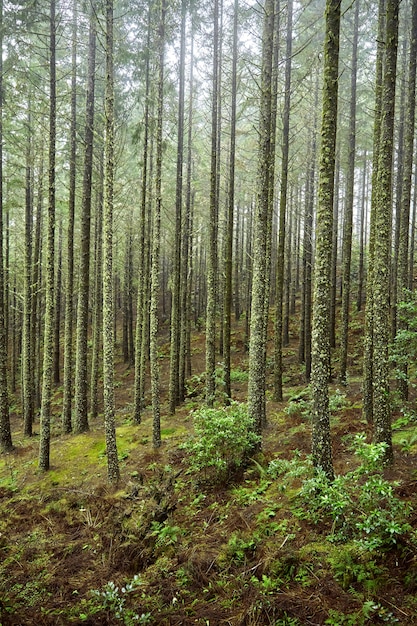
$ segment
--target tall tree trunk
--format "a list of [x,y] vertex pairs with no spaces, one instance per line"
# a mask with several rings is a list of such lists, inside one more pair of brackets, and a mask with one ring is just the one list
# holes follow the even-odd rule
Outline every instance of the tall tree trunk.
[[146,58],[145,73],[145,99],[144,122],[144,135],[140,216],[140,239],[138,277],[138,293],[136,327],[135,350],[134,398],[134,419],[135,423],[139,424],[141,420],[141,413],[144,400],[143,395],[145,374],[144,369],[145,365],[144,348],[143,338],[145,334],[146,323],[145,302],[147,275],[145,270],[147,261],[146,254],[147,247],[146,242],[146,219],[148,176],[149,136],[149,112],[150,106],[149,102],[150,86],[150,58],[151,10],[151,6],[149,3],[148,12],[147,37],[147,47],[148,53]]
[[158,347],[158,317],[160,258],[160,239],[162,192],[162,180],[163,101],[164,69],[165,29],[166,5],[166,0],[160,0],[160,15],[158,45],[158,84],[157,107],[156,150],[155,195],[155,201],[153,221],[151,272],[150,311],[150,353],[153,429],[153,446],[157,449],[161,444],[160,421],[160,381]]
[[49,181],[48,204],[46,264],[45,297],[45,319],[42,394],[39,461],[39,468],[43,471],[49,470],[50,462],[50,431],[53,365],[54,347],[54,283],[55,213],[55,174],[56,152],[56,29],[55,0],[51,0],[50,5],[50,91],[49,96],[50,100],[49,119],[49,145],[48,174]]
[[105,47],[106,61],[105,100],[105,164],[103,226],[103,380],[104,402],[104,416],[108,477],[109,483],[116,484],[120,478],[117,449],[115,422],[114,375],[114,313],[113,290],[113,215],[114,193],[114,155],[115,151],[114,136],[114,87],[113,50],[114,46],[113,33],[113,0],[106,0],[106,43]]
[[61,319],[62,287],[62,216],[59,222],[58,247],[58,255],[56,271],[56,278],[55,301],[54,303],[55,307],[54,334],[54,354],[53,377],[54,383],[60,383],[60,353]]
[[90,274],[90,240],[91,218],[92,175],[93,167],[94,117],[95,64],[96,54],[96,18],[94,4],[91,9],[89,32],[89,41],[86,107],[85,136],[84,141],[85,146],[81,216],[81,239],[79,269],[79,280],[77,314],[75,388],[75,431],[79,433],[89,430],[88,417],[88,404],[87,400],[88,370],[87,362],[88,356],[88,332],[89,310]]
[[366,216],[365,208],[367,197],[367,153],[365,149],[362,175],[361,199],[360,216],[360,225],[359,258],[357,302],[356,306],[358,312],[362,310],[363,300],[363,289],[365,269],[365,235],[366,227],[365,214]]
[[90,406],[91,418],[94,419],[98,416],[99,408],[99,402],[98,389],[100,364],[102,355],[101,344],[103,333],[103,236],[103,181],[104,177],[103,166],[103,156],[101,153],[100,158],[100,176],[97,194],[95,217],[95,266],[93,275],[94,277],[94,306],[92,316],[92,343],[90,397]]
[[398,22],[399,0],[387,0],[384,76],[381,115],[382,113],[376,196],[375,245],[373,269],[373,318],[374,322],[373,343],[374,437],[376,443],[382,442],[386,444],[384,459],[386,463],[392,463],[393,457],[391,426],[391,410],[389,396],[389,371],[388,346],[390,335],[389,313],[390,269],[390,252],[392,217],[392,171],[396,70],[398,39]]
[[[405,120],[406,78],[407,56],[407,38],[404,38],[402,44],[400,79],[400,94],[398,108],[398,130],[396,168],[395,194],[394,221],[393,225],[394,229],[393,242],[393,250],[391,266],[391,273],[390,288],[391,292],[390,301],[391,331],[391,340],[395,338],[397,330],[397,316],[399,256],[402,210],[402,199],[404,175],[403,176],[404,162],[404,142]],[[406,14],[405,20],[408,20],[409,16],[407,4],[405,8]],[[407,223],[407,232],[409,226]]]
[[13,448],[9,415],[9,401],[7,379],[7,340],[5,330],[4,264],[3,245],[3,64],[2,60],[3,38],[3,0],[0,0],[0,451],[7,452]]
[[194,24],[192,24],[190,59],[190,73],[189,77],[190,91],[189,98],[187,150],[186,181],[186,198],[182,232],[182,263],[183,279],[181,285],[181,309],[183,313],[181,317],[180,355],[179,370],[179,382],[180,400],[184,400],[185,394],[185,380],[187,375],[191,375],[191,356],[190,352],[191,296],[192,274],[192,219],[193,203],[192,180],[193,167],[192,150],[193,124],[193,101],[194,79]]
[[65,309],[64,342],[64,373],[62,423],[63,433],[69,433],[72,429],[72,404],[73,372],[73,329],[74,307],[73,299],[74,283],[74,232],[75,210],[76,162],[76,150],[77,136],[76,132],[77,108],[77,94],[76,90],[77,76],[77,0],[73,0],[72,45],[71,51],[72,55],[71,64],[71,107],[69,163],[69,186],[68,209],[67,236],[66,246],[67,250],[67,275]]
[[32,172],[31,123],[31,102],[29,98],[28,107],[28,132],[26,156],[25,199],[25,234],[24,277],[23,312],[22,357],[22,388],[24,432],[26,436],[32,437],[32,428],[34,417],[34,371],[32,355],[34,354],[33,344],[36,335],[32,333],[33,300],[32,277],[32,258],[33,214]]
[[345,385],[347,381],[347,361],[348,355],[349,321],[352,245],[353,210],[354,200],[355,157],[356,147],[356,119],[357,81],[358,50],[359,16],[360,0],[356,0],[354,17],[353,30],[351,77],[351,93],[350,110],[348,156],[348,168],[343,237],[343,244],[342,295],[342,318],[340,347],[341,345],[340,368],[340,382]]
[[[407,298],[405,290],[408,288],[409,276],[408,258],[409,254],[409,231],[412,178],[413,156],[415,124],[415,112],[416,98],[415,94],[417,61],[417,0],[412,1],[411,32],[408,75],[407,100],[405,114],[403,173],[401,203],[401,210],[398,259],[398,276],[397,280],[398,292],[398,302]],[[398,383],[399,394],[402,400],[408,399],[407,367],[405,363],[402,369],[403,376]],[[398,330],[407,330],[407,324],[399,317],[398,324]]]
[[287,203],[288,181],[289,143],[289,130],[291,95],[292,32],[293,6],[293,0],[287,0],[287,24],[286,47],[285,82],[282,141],[281,183],[279,209],[279,226],[277,260],[276,294],[275,330],[274,353],[274,400],[282,402],[282,385],[283,365],[282,361],[283,333],[283,303],[285,259],[285,238]]
[[206,316],[206,402],[209,407],[213,406],[215,397],[215,359],[216,337],[216,307],[217,255],[217,240],[218,200],[217,177],[218,143],[218,132],[219,68],[218,56],[219,52],[219,0],[214,0],[214,10],[213,19],[214,23],[213,38],[213,64],[211,132],[211,161],[208,242],[207,267],[207,293]]
[[266,349],[265,309],[266,307],[268,235],[272,234],[269,222],[272,216],[270,209],[272,196],[271,189],[271,181],[273,169],[273,159],[271,153],[272,102],[273,94],[272,65],[274,50],[274,32],[275,4],[274,0],[265,0],[264,9],[264,20],[262,42],[263,47],[262,58],[260,105],[259,138],[258,170],[257,177],[257,194],[254,219],[252,296],[250,327],[248,399],[248,408],[249,414],[253,420],[255,431],[260,433],[266,417],[265,397]]
[[370,230],[368,252],[368,265],[366,295],[363,371],[363,416],[369,424],[373,422],[373,347],[374,342],[373,335],[374,331],[373,304],[373,284],[376,212],[376,196],[378,169],[380,140],[382,99],[382,84],[384,60],[385,20],[385,0],[379,0],[378,18],[377,51],[375,74],[375,110],[373,136],[372,186],[371,201]]
[[330,431],[330,421],[328,387],[330,372],[330,311],[329,307],[332,239],[336,133],[337,129],[338,77],[340,18],[340,10],[341,0],[326,0],[326,31],[324,47],[324,74],[320,161],[316,237],[313,313],[312,354],[312,373],[311,377],[313,396],[312,453],[314,466],[323,470],[329,479],[333,479],[333,470]]
[[414,288],[414,261],[415,239],[416,224],[417,202],[417,168],[415,168],[414,179],[414,183],[413,190],[414,188],[413,204],[412,215],[410,229],[410,241],[409,245],[410,249],[409,260],[409,288],[412,292]]
[[181,1],[181,24],[179,70],[179,87],[177,133],[176,191],[175,206],[175,243],[173,267],[172,282],[171,334],[170,357],[169,402],[169,411],[172,416],[180,399],[179,378],[180,344],[181,318],[180,298],[181,290],[181,284],[188,279],[183,274],[181,259],[183,216],[182,218],[183,188],[184,133],[185,71],[186,34],[185,30],[186,22],[186,0]]
[[[237,97],[237,62],[238,40],[238,0],[234,1],[233,34],[232,80],[231,91],[230,136],[229,169],[229,190],[226,221],[225,264],[225,285],[224,308],[224,330],[223,347],[224,373],[225,393],[230,402],[231,394],[231,382],[230,378],[231,366],[230,350],[231,332],[232,286],[232,279],[233,265],[232,261],[233,249],[233,235],[235,192],[235,165],[236,143],[236,119]],[[238,260],[236,255],[235,263],[237,264]]]

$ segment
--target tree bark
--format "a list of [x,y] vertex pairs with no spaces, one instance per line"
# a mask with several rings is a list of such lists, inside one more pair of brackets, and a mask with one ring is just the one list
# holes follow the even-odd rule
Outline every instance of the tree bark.
[[326,0],[326,31],[324,47],[324,77],[320,159],[315,258],[312,347],[312,373],[311,380],[313,396],[312,447],[312,455],[315,468],[321,468],[330,480],[334,477],[333,469],[330,430],[330,421],[328,387],[330,372],[330,308],[329,310],[333,212],[336,133],[337,129],[338,77],[340,20],[340,0]]

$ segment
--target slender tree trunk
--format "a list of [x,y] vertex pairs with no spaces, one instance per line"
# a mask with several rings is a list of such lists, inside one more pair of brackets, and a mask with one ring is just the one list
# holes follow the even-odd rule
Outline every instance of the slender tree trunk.
[[413,188],[414,190],[412,215],[410,229],[410,238],[409,271],[409,288],[412,292],[414,288],[414,261],[415,239],[416,222],[417,202],[417,168],[415,168],[414,179],[414,184]]
[[153,221],[152,248],[151,273],[150,314],[150,355],[153,425],[153,446],[156,448],[161,446],[160,419],[160,380],[158,350],[158,318],[160,255],[160,242],[161,236],[160,231],[162,196],[162,179],[163,102],[164,68],[165,28],[166,6],[166,0],[160,0],[160,16],[158,46],[158,86],[157,109],[156,152],[155,191],[155,203]]
[[365,267],[365,232],[366,228],[365,213],[365,207],[367,200],[367,153],[365,149],[362,176],[361,200],[360,219],[360,226],[359,257],[358,280],[357,305],[357,310],[358,312],[362,310],[363,300],[363,290]]
[[106,0],[106,43],[105,47],[106,59],[105,104],[105,164],[103,226],[103,379],[104,401],[104,416],[108,477],[109,483],[116,484],[120,478],[116,439],[114,385],[114,331],[113,272],[113,214],[114,192],[114,154],[115,150],[114,137],[114,80],[113,57],[113,0]]
[[35,336],[32,332],[33,300],[32,277],[32,240],[33,232],[32,180],[31,117],[30,113],[31,107],[30,99],[28,105],[29,110],[28,117],[28,140],[26,156],[25,199],[25,241],[24,274],[23,315],[22,356],[22,390],[23,410],[24,432],[26,436],[32,437],[32,428],[34,417],[34,371],[32,355],[34,354],[33,343],[35,340]]
[[366,296],[363,371],[363,415],[368,423],[373,423],[373,363],[374,359],[373,350],[374,339],[373,296],[373,284],[376,210],[376,196],[380,142],[382,95],[382,82],[384,59],[385,21],[385,0],[379,0],[379,8],[376,67],[375,72],[376,76],[375,89],[375,111],[373,137],[372,187],[371,200],[370,230],[368,252],[368,264]]
[[212,100],[211,137],[211,160],[208,238],[207,273],[206,333],[206,402],[209,407],[213,406],[215,397],[215,360],[216,338],[216,299],[217,239],[218,199],[217,176],[218,142],[218,118],[219,64],[218,60],[219,48],[219,0],[214,0],[213,62]]
[[292,33],[293,5],[292,0],[287,1],[287,25],[286,48],[285,83],[283,121],[282,144],[281,181],[279,209],[279,226],[277,260],[276,295],[275,330],[274,353],[274,400],[281,402],[283,398],[282,393],[282,385],[283,365],[282,361],[283,333],[283,303],[285,259],[285,240],[288,182],[289,140],[289,130],[291,95]]
[[249,414],[253,420],[255,431],[260,433],[266,417],[265,396],[266,350],[265,307],[266,309],[268,235],[270,236],[271,229],[268,223],[271,217],[270,205],[272,197],[271,190],[271,180],[273,169],[273,161],[271,153],[272,101],[273,82],[272,77],[272,64],[274,52],[274,32],[275,4],[274,0],[265,0],[264,8],[263,45],[261,79],[258,168],[257,181],[257,197],[255,207],[254,223],[252,297],[250,325],[248,398],[248,408]]
[[351,92],[350,111],[348,157],[348,168],[343,237],[343,258],[342,281],[342,319],[340,344],[341,348],[340,365],[340,383],[347,385],[347,370],[349,327],[350,292],[351,282],[352,235],[353,219],[354,191],[356,138],[356,119],[357,81],[358,50],[359,16],[360,0],[356,0],[353,29],[351,80]]
[[103,181],[104,177],[103,166],[103,156],[101,153],[100,160],[100,176],[99,187],[97,197],[95,219],[95,261],[94,282],[94,306],[92,316],[92,346],[91,369],[90,400],[90,406],[91,418],[94,419],[98,416],[99,406],[98,386],[99,380],[99,373],[102,353],[101,348],[101,342],[103,335],[103,317],[102,313],[103,309]]
[[85,146],[81,216],[81,239],[79,269],[79,281],[77,315],[76,349],[75,390],[75,430],[78,433],[89,430],[88,417],[87,387],[88,383],[88,332],[89,310],[90,274],[90,241],[91,207],[93,156],[94,122],[95,61],[96,55],[96,19],[94,6],[92,6],[90,20],[87,86],[86,103]]
[[320,161],[317,217],[314,286],[312,349],[312,373],[311,377],[313,394],[312,453],[314,466],[323,470],[329,479],[333,478],[333,470],[330,431],[330,421],[328,387],[330,372],[330,311],[329,307],[330,297],[331,254],[332,246],[334,184],[336,135],[337,127],[338,81],[339,42],[340,24],[340,0],[326,0],[326,31],[324,49],[324,74]]
[[[407,38],[403,39],[400,78],[400,95],[398,109],[398,134],[397,147],[396,170],[395,193],[394,233],[392,237],[393,241],[393,250],[391,266],[391,274],[390,287],[391,291],[390,302],[391,330],[391,340],[395,338],[397,330],[397,316],[399,256],[402,210],[402,199],[404,175],[403,176],[404,162],[404,141],[405,119],[406,114],[405,110],[406,86],[407,48]],[[407,13],[406,19],[410,18],[408,17],[407,4],[405,9]]]
[[[408,284],[409,229],[411,197],[413,157],[415,124],[415,112],[416,98],[415,94],[417,61],[417,0],[412,1],[411,32],[408,76],[407,98],[405,114],[403,174],[401,201],[401,210],[398,258],[398,276],[397,280],[398,290],[398,302],[407,299],[406,291]],[[402,369],[403,376],[398,382],[398,387],[402,401],[408,399],[407,367],[405,363]],[[398,324],[398,330],[407,330],[407,324],[399,317]]]
[[[230,147],[229,158],[229,190],[226,223],[225,260],[225,285],[224,308],[224,337],[223,342],[224,378],[226,398],[231,399],[231,382],[230,378],[231,366],[230,348],[231,334],[232,286],[233,265],[232,261],[233,249],[233,235],[235,192],[235,164],[236,142],[236,119],[237,97],[237,62],[238,40],[238,0],[234,1],[233,34],[232,80],[231,91]],[[237,254],[234,262],[237,264]]]
[[399,0],[387,0],[384,77],[381,114],[382,112],[376,197],[375,238],[375,250],[373,268],[373,317],[374,321],[373,346],[374,438],[375,443],[384,442],[386,445],[384,459],[386,463],[392,463],[393,457],[391,427],[391,411],[389,395],[389,371],[388,346],[390,334],[389,313],[390,252],[392,217],[392,171],[396,67],[398,40],[398,22]]
[[192,211],[193,207],[192,176],[193,167],[192,152],[193,124],[193,100],[194,78],[194,24],[192,24],[190,59],[190,72],[189,79],[190,87],[188,121],[186,180],[186,199],[182,233],[182,262],[183,280],[181,284],[181,309],[184,313],[181,317],[180,355],[179,370],[179,380],[180,400],[184,400],[185,396],[185,380],[187,375],[191,375],[191,352],[190,348],[191,300],[192,270]]
[[142,171],[141,205],[140,212],[140,242],[138,276],[138,293],[136,327],[135,354],[134,397],[134,420],[138,425],[141,421],[141,413],[144,400],[143,396],[145,375],[144,372],[143,338],[146,324],[145,301],[146,287],[147,277],[145,272],[146,262],[146,218],[148,175],[149,129],[149,121],[150,67],[150,61],[149,57],[150,51],[151,14],[151,4],[148,8],[147,43],[147,47],[148,53],[146,58],[145,73],[145,95],[144,128],[143,160]]
[[58,245],[58,257],[56,271],[56,279],[55,302],[54,301],[55,309],[54,332],[54,354],[53,377],[54,383],[58,384],[60,381],[60,357],[61,315],[62,293],[62,218],[60,218],[59,226]]
[[77,74],[77,0],[73,0],[73,22],[72,26],[71,99],[70,142],[69,167],[69,188],[67,234],[67,276],[65,310],[64,343],[64,381],[62,423],[63,433],[69,433],[72,429],[72,407],[73,373],[73,329],[74,307],[73,299],[74,285],[74,232],[75,210],[76,162],[76,150],[77,136],[76,132],[77,106],[77,94],[76,90]]
[[181,24],[179,70],[179,90],[178,109],[177,142],[176,185],[176,196],[175,205],[176,209],[175,228],[175,243],[172,282],[171,334],[170,357],[169,402],[169,411],[172,416],[180,399],[179,378],[180,345],[181,315],[180,303],[181,285],[187,279],[183,274],[181,264],[182,234],[183,216],[182,218],[183,188],[184,133],[184,121],[185,115],[184,111],[185,99],[185,54],[186,34],[185,30],[186,22],[186,0],[181,1]]
[[3,243],[3,134],[3,68],[2,55],[3,33],[3,0],[0,0],[0,451],[7,452],[13,448],[9,415],[9,401],[7,379],[7,340],[5,330],[5,311],[4,266]]
[[48,204],[47,238],[46,261],[44,345],[41,416],[39,458],[39,468],[43,471],[49,470],[50,462],[50,431],[53,365],[54,347],[54,285],[55,211],[55,189],[56,137],[56,29],[55,0],[51,0],[50,5],[50,80],[49,139],[49,150],[48,175],[49,181]]

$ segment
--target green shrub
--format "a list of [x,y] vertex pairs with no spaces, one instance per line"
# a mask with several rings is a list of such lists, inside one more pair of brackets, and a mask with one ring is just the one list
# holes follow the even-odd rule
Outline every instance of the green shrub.
[[401,536],[409,532],[411,528],[407,521],[411,510],[409,505],[401,501],[394,493],[394,485],[384,479],[381,474],[382,461],[386,443],[366,444],[364,434],[360,434],[355,437],[355,453],[362,459],[362,464],[354,470],[342,476],[337,476],[333,482],[329,482],[323,471],[318,470],[314,477],[304,482],[300,495],[306,506],[297,512],[302,517],[315,521],[326,515],[333,519],[332,532],[329,538],[338,541],[352,540],[356,545],[368,551],[390,549],[400,540]]
[[188,460],[190,472],[203,472],[206,479],[216,482],[224,481],[234,470],[242,465],[259,442],[260,438],[254,431],[253,420],[249,417],[246,404],[234,402],[228,407],[212,408],[203,407],[193,413],[195,437],[184,446],[189,453]]

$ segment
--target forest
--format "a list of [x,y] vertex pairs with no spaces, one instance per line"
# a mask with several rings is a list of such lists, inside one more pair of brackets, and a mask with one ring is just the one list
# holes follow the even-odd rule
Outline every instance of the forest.
[[0,626],[95,625],[365,626],[369,624],[417,624],[417,315],[415,246],[417,199],[417,164],[414,159],[417,51],[417,0],[111,0],[0,0],[0,609]]

